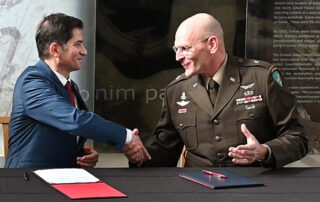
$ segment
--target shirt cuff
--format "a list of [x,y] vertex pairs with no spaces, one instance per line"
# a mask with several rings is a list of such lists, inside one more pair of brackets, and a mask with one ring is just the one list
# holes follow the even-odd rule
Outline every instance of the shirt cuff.
[[264,159],[269,160],[271,156],[271,151],[270,147],[266,144],[262,144],[267,147],[268,151],[268,156]]
[[265,163],[266,162],[270,161],[272,155],[271,154],[271,149],[270,148],[267,144],[263,144],[263,146],[267,147],[268,153],[267,151],[267,156],[264,158],[266,159],[258,160],[261,164],[263,167]]
[[132,138],[132,131],[130,129],[126,129],[127,133],[125,144],[129,144],[131,142]]

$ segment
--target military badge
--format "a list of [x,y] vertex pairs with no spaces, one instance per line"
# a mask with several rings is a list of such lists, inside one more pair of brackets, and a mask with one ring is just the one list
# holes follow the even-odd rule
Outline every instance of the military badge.
[[255,83],[251,83],[251,84],[245,86],[241,86],[239,87],[245,90],[249,90],[248,89],[253,87]]
[[259,96],[255,96],[240,98],[236,99],[236,105],[245,104],[257,102],[261,102],[263,100],[262,95],[257,95]]
[[239,87],[247,91],[244,92],[245,97],[246,96],[248,96],[253,95],[253,91],[247,89],[251,89],[255,84],[256,83],[252,83],[247,85],[242,85]]
[[239,87],[245,90],[252,88],[255,84],[256,83],[252,83],[248,85],[242,85]]
[[253,104],[249,104],[251,105],[245,105],[245,108],[248,110],[256,108],[255,107],[255,105]]
[[187,113],[187,109],[180,109],[179,108],[178,113]]
[[244,94],[246,96],[248,96],[253,95],[253,91],[247,90],[249,91],[245,91]]
[[194,83],[193,86],[195,89],[198,85],[198,83]]
[[185,92],[182,92],[181,99],[184,100],[186,99],[186,95]]
[[282,87],[283,87],[283,84],[281,76],[277,67],[275,67],[271,70],[273,79]]
[[181,101],[177,102],[176,103],[181,106],[182,106],[182,107],[187,105],[187,103],[188,105],[190,101],[185,101],[187,97],[186,98],[186,93],[184,92],[182,92],[181,99]]

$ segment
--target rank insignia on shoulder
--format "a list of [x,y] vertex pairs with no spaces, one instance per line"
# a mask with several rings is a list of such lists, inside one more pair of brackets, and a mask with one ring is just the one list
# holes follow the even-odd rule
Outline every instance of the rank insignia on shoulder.
[[283,84],[281,76],[277,67],[275,67],[271,70],[273,79],[282,87],[283,87]]
[[245,97],[236,99],[236,105],[245,104],[257,102],[261,102],[263,100],[262,95],[258,95],[258,96]]

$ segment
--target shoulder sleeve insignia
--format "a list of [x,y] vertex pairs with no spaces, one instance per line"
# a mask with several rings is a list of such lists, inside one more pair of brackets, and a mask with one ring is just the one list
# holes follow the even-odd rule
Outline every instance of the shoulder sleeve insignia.
[[283,82],[281,76],[277,67],[273,67],[272,70],[271,69],[273,79],[282,87],[283,87]]

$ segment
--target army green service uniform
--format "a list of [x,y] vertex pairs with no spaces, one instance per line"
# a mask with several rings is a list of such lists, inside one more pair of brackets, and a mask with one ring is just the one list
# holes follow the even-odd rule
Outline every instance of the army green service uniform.
[[[216,102],[213,108],[202,78],[198,75],[188,78],[182,75],[166,87],[166,94],[163,105],[161,118],[155,130],[152,144],[147,148],[152,157],[152,161],[148,161],[142,166],[176,166],[184,144],[187,148],[186,162],[185,166],[200,167],[223,166],[233,166],[232,158],[228,157],[228,148],[246,144],[246,138],[239,127],[243,122],[259,142],[268,145],[271,150],[271,156],[264,162],[264,166],[277,168],[306,156],[308,149],[308,142],[303,133],[303,128],[297,119],[296,104],[295,99],[284,85],[277,68],[266,62],[229,56],[224,70],[222,82],[219,88]],[[261,165],[256,162],[250,166]]]

